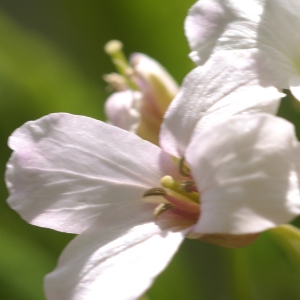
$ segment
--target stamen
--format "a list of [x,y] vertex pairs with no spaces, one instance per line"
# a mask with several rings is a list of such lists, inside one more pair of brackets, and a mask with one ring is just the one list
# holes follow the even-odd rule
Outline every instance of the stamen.
[[185,162],[185,158],[183,156],[179,161],[179,171],[181,175],[186,177],[190,177],[191,173],[189,168]]
[[[108,42],[104,47],[105,52],[110,56],[111,56],[112,60],[115,64],[118,71],[118,72],[124,76],[126,76],[125,69],[130,66],[129,65],[127,61],[125,56],[122,51],[123,47],[123,45],[120,41],[116,40],[112,40]],[[120,63],[115,63],[119,61],[119,62],[123,62],[123,65],[120,65]]]
[[162,188],[156,187],[158,188],[153,188],[149,190],[148,190],[144,193],[143,197],[156,196],[163,196],[163,198],[167,194],[164,188]]
[[129,75],[133,73],[133,71],[128,62],[122,50],[123,49],[123,45],[120,41],[116,40],[111,40],[105,45],[104,49],[106,53],[110,56],[117,70],[120,74],[126,78],[128,86],[132,89],[137,90],[138,90],[138,88],[136,84],[132,81]]
[[123,91],[128,89],[127,81],[125,77],[117,73],[111,73],[109,74],[105,74],[103,77],[104,81],[106,81],[109,85],[110,92],[111,91]]
[[167,203],[162,203],[158,205],[155,209],[153,213],[156,219],[156,217],[157,217],[167,210],[168,210],[170,209],[174,207],[171,204]]

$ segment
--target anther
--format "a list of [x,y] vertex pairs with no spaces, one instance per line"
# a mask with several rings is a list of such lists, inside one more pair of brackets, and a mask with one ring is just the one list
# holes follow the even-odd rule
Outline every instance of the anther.
[[123,50],[123,45],[120,41],[116,40],[111,40],[105,45],[104,49],[106,53],[110,56],[117,70],[126,80],[127,85],[132,89],[135,90],[139,90],[138,86],[135,83],[130,77],[128,74],[132,74],[133,73],[132,69],[127,60],[122,50]]
[[167,194],[164,188],[162,188],[156,187],[158,188],[153,188],[149,190],[148,190],[144,193],[143,197],[156,196],[163,196],[163,197],[167,195]]
[[155,218],[157,217],[166,211],[174,207],[171,204],[167,203],[162,203],[158,205],[155,209],[153,213],[153,214],[155,217]]
[[128,89],[128,85],[125,77],[117,73],[111,73],[109,74],[105,74],[103,77],[104,81],[106,81],[109,85],[109,90],[112,91],[123,91]]
[[123,46],[122,42],[121,42],[118,40],[113,40],[109,41],[105,46],[104,49],[106,53],[112,56],[116,53],[118,53],[122,50]]
[[185,162],[185,158],[183,156],[179,161],[179,171],[181,175],[186,177],[190,177],[190,173],[191,175],[189,167],[187,166]]

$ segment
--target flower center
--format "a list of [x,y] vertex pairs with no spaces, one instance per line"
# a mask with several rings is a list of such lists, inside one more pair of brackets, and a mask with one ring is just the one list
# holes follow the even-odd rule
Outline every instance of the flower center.
[[144,202],[157,204],[153,212],[154,216],[159,223],[163,222],[166,227],[178,227],[182,228],[190,226],[198,221],[200,213],[200,198],[195,182],[191,179],[180,182],[175,181],[172,177],[168,175],[161,178],[160,182],[162,187],[155,187],[145,192],[143,199]]

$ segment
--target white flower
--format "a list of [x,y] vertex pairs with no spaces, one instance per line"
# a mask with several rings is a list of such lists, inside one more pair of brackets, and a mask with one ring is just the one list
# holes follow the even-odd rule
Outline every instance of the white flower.
[[163,116],[172,99],[173,99],[178,91],[178,85],[166,70],[156,61],[145,54],[135,53],[130,56],[130,63],[127,62],[122,52],[122,44],[118,41],[113,40],[108,43],[105,48],[107,53],[111,55],[114,62],[122,75],[113,73],[105,76],[105,80],[116,90],[107,100],[105,108],[109,123],[132,132],[153,143],[158,144],[158,135]]
[[[87,117],[59,113],[50,115],[33,122],[28,122],[14,132],[9,140],[9,145],[14,151],[7,165],[6,183],[10,192],[9,205],[31,224],[66,232],[80,234],[67,247],[60,258],[57,268],[47,276],[45,282],[46,295],[49,300],[116,299],[136,299],[147,290],[155,278],[166,266],[186,236],[231,247],[239,247],[253,242],[259,232],[289,221],[300,212],[298,172],[299,146],[295,138],[293,125],[284,120],[268,114],[237,115],[201,130],[186,147],[184,152],[185,162],[179,154],[175,160],[164,150],[124,130]],[[185,118],[183,123],[178,118],[176,126],[190,128]],[[186,137],[178,135],[178,141],[182,144],[180,139]],[[171,113],[166,119],[174,117]],[[163,145],[168,145],[165,138]]]
[[250,49],[257,49],[265,55],[265,61],[270,63],[271,72],[259,74],[263,76],[273,76],[274,85],[281,89],[284,88],[290,89],[296,98],[300,99],[300,30],[300,2],[297,0],[249,0],[245,1],[235,0],[200,0],[190,10],[185,23],[185,30],[190,46],[193,51],[190,57],[198,64],[204,63],[212,54],[222,50],[240,50],[247,51]]

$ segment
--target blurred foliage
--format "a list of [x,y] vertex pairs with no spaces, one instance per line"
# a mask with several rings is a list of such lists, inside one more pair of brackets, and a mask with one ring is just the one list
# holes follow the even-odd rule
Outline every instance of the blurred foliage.
[[[189,50],[184,35],[183,24],[188,8],[195,2],[191,0],[125,0],[112,0],[108,1],[94,0],[81,1],[53,0],[2,0],[0,6],[0,99],[1,166],[3,174],[10,152],[6,145],[7,139],[11,132],[23,123],[52,112],[63,111],[103,119],[103,103],[108,95],[102,78],[103,74],[113,71],[113,67],[103,50],[103,46],[109,39],[119,39],[124,42],[126,54],[138,51],[145,53],[161,62],[180,83],[189,70],[193,67],[187,56]],[[166,271],[162,273],[148,293],[150,300],[179,299],[211,299],[215,300],[236,299],[300,299],[298,231],[292,227],[265,232],[252,246],[237,250],[225,249],[192,240],[186,241]],[[1,186],[0,219],[0,300],[33,300],[44,299],[42,285],[44,275],[54,268],[59,254],[72,236],[66,234],[32,226],[23,221],[6,203],[7,192],[3,181]],[[283,101],[279,113],[296,124],[298,136],[300,132],[299,104],[290,95]],[[293,223],[299,226],[299,219]]]
[[257,241],[250,246],[239,249],[227,249],[193,240],[186,240],[182,247],[164,273],[159,276],[149,293],[151,299],[185,299],[194,300],[198,299],[247,300],[254,300],[269,299],[276,300],[289,299],[294,300],[299,299],[300,291],[299,279],[300,274],[299,257],[300,252],[299,241],[300,232],[297,228],[282,226],[261,234]]

